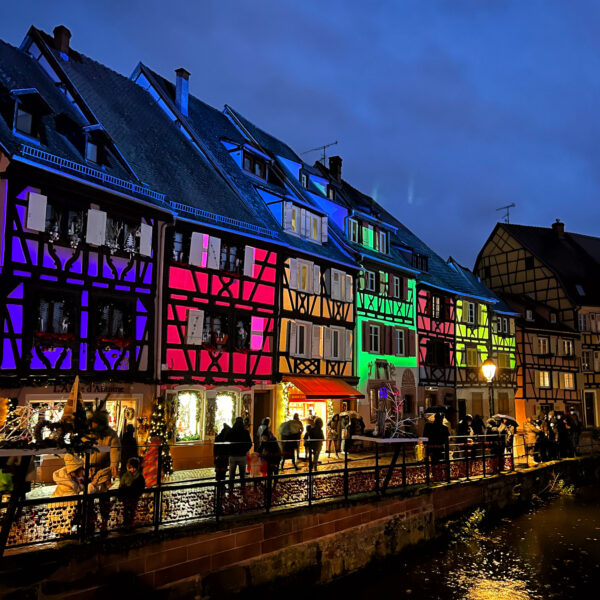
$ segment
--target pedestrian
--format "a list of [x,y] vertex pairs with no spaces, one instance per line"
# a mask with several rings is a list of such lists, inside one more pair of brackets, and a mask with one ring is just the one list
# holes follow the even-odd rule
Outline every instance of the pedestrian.
[[267,431],[271,432],[270,426],[271,424],[271,420],[269,417],[265,417],[262,421],[257,430],[257,441],[259,446],[260,444],[263,432]]
[[227,434],[226,441],[230,442],[229,449],[229,490],[233,490],[236,468],[239,470],[242,490],[245,490],[245,473],[247,466],[247,452],[252,448],[252,441],[249,433],[245,426],[244,421],[242,417],[237,417],[231,429]]
[[477,414],[473,417],[472,426],[474,435],[479,436],[484,435],[485,431],[485,425],[482,416]]
[[444,419],[442,413],[436,411],[433,422],[427,421],[424,428],[423,437],[427,438],[427,453],[431,458],[431,462],[435,464],[441,461],[449,439],[449,429],[444,423]]
[[123,475],[127,470],[127,463],[129,458],[138,457],[138,445],[135,436],[135,429],[132,424],[128,424],[126,427],[121,440],[121,453],[120,460],[121,458],[120,475]]
[[559,455],[559,446],[557,426],[557,421],[554,410],[550,410],[547,414],[545,419],[547,424],[547,428],[546,432],[548,448],[548,456],[549,460],[556,460]]
[[473,419],[471,415],[467,414],[458,424],[457,431],[457,435],[460,439],[457,441],[464,452],[468,452],[473,442],[472,438],[474,434],[473,432],[472,423]]
[[571,442],[568,427],[563,414],[557,412],[556,417],[556,427],[558,447],[558,458],[568,458],[571,454],[570,450]]
[[309,449],[312,460],[312,465],[314,466],[314,470],[317,470],[319,456],[321,452],[324,440],[323,427],[323,422],[321,418],[317,417],[314,424],[309,433]]
[[327,453],[330,458],[332,446],[336,456],[339,458],[340,440],[340,419],[339,414],[335,413],[332,417],[327,426]]
[[224,423],[221,431],[215,438],[213,446],[213,458],[215,473],[215,477],[217,481],[222,481],[225,479],[227,472],[229,460],[229,446],[226,442],[227,436],[231,428],[227,423]]
[[300,456],[299,457],[300,442],[304,428],[298,413],[294,413],[292,421],[292,425],[294,428],[293,439],[297,442],[292,446],[292,450],[296,455],[296,459],[299,460]]
[[283,471],[285,467],[285,461],[290,458],[296,471],[298,467],[296,464],[296,450],[298,446],[298,442],[303,431],[303,427],[296,412],[293,419],[283,422],[279,428],[279,432],[281,443],[282,454],[281,469]]
[[351,421],[348,415],[344,415],[342,419],[341,430],[341,447],[342,453],[346,453],[350,452],[352,444],[352,426]]
[[126,472],[121,476],[119,488],[121,497],[123,502],[123,524],[125,529],[131,529],[133,526],[135,514],[139,500],[146,486],[144,477],[142,472],[140,459],[137,457],[130,457],[126,464]]
[[[274,434],[270,436],[264,431],[261,436],[261,443],[258,451],[262,460],[266,467],[266,474],[271,477],[277,475],[279,471],[279,466],[281,459],[281,450]],[[273,482],[273,489],[275,485],[275,479]]]
[[532,416],[525,421],[524,428],[525,454],[528,467],[530,457],[534,465],[540,462],[539,450],[537,450],[538,435],[541,434],[541,429],[537,424],[536,418]]
[[310,439],[310,435],[313,425],[309,423],[306,426],[306,428],[303,439],[304,439],[304,450],[305,456],[304,461],[310,460],[309,459],[310,448],[309,447],[310,445],[308,441]]
[[569,411],[571,427],[570,431],[571,441],[574,456],[577,456],[578,452],[579,440],[582,429],[582,423],[577,412],[572,406]]

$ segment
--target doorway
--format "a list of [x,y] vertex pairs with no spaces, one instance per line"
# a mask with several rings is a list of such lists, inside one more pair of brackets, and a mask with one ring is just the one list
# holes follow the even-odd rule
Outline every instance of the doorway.
[[595,426],[595,410],[594,406],[595,402],[595,392],[589,392],[585,391],[584,394],[584,402],[585,424],[587,427],[591,427]]
[[[271,390],[255,390],[254,395],[252,419],[253,429],[253,436],[255,436],[257,430],[262,421],[265,417],[271,417],[271,430],[274,430],[275,424],[273,421],[271,397]],[[260,445],[260,440],[255,440],[255,444]]]

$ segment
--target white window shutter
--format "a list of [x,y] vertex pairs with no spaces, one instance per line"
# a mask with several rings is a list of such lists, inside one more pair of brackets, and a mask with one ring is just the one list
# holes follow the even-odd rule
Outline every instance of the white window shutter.
[[28,192],[28,203],[26,221],[26,228],[33,231],[37,231],[41,232],[45,231],[46,222],[47,196],[33,192]]
[[107,216],[106,212],[93,209],[89,209],[87,215],[86,242],[92,245],[99,246],[103,245],[105,241]]
[[512,317],[511,319],[510,317],[509,322],[510,335],[513,336],[515,335],[515,321]]
[[340,360],[344,360],[346,355],[345,347],[346,341],[345,330],[340,329],[338,332],[338,356],[334,357]]
[[323,327],[323,355],[325,359],[330,359],[332,355],[332,330],[328,327]]
[[293,206],[291,202],[283,202],[283,224],[284,230],[288,231],[292,230],[292,210]]
[[191,238],[189,261],[190,265],[201,266],[199,267],[205,266],[204,262],[204,256],[207,250],[204,245],[204,239],[206,234],[202,234],[197,232],[193,232]]
[[501,332],[501,325],[500,328],[498,326],[500,318],[501,317],[493,317],[492,320],[492,332],[494,333],[498,333],[499,329],[500,329]]
[[321,291],[320,274],[320,268],[319,266],[314,264],[313,267],[313,279],[312,292],[315,294],[319,295]]
[[186,344],[200,345],[202,341],[204,318],[204,310],[195,310],[193,309],[188,311],[187,320],[186,340]]
[[290,320],[288,324],[289,325],[288,330],[288,351],[290,356],[295,356],[297,349],[297,324]]
[[221,238],[211,236],[209,239],[208,251],[207,266],[209,268],[218,270],[220,266]]
[[306,210],[304,209],[300,209],[296,212],[299,216],[300,221],[298,229],[298,233],[303,236],[307,236],[306,219]]
[[289,258],[289,287],[292,289],[298,289],[298,263],[297,259]]
[[146,256],[151,256],[152,252],[152,226],[148,224],[142,222],[140,229],[140,240],[139,251],[141,255]]
[[336,269],[332,269],[332,273],[331,278],[332,276],[331,287],[331,297],[336,300],[342,300],[341,284],[342,286],[342,273]]
[[249,277],[253,277],[254,258],[255,252],[255,248],[246,244],[245,250],[244,261],[244,276]]
[[328,218],[327,216],[323,216],[322,218],[321,216],[321,243],[326,243],[328,240]]
[[313,325],[312,328],[311,354],[311,358],[322,358],[321,343],[321,333],[322,327],[317,325]]
[[353,342],[352,331],[346,328],[345,333],[345,360],[348,361],[352,360]]

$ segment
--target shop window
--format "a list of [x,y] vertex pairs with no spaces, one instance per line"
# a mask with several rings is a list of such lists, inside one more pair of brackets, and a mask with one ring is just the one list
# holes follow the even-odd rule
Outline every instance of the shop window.
[[215,400],[215,431],[220,432],[222,429],[224,424],[232,425],[236,416],[236,395],[230,392],[217,393]]
[[203,403],[200,395],[196,392],[188,391],[190,392],[180,392],[178,396],[176,426],[176,441],[182,441],[199,440],[202,436],[202,412]]

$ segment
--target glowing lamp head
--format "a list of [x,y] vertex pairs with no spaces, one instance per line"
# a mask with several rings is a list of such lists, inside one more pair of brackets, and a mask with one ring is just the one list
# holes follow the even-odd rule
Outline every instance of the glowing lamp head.
[[497,368],[495,363],[489,356],[483,363],[481,367],[483,374],[487,381],[491,383],[496,373]]

